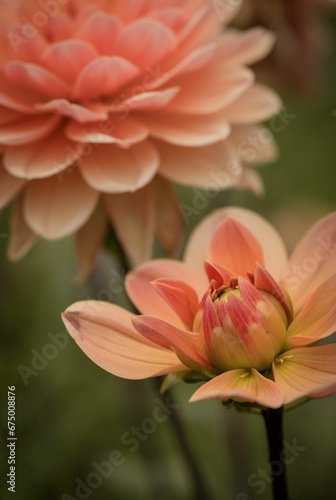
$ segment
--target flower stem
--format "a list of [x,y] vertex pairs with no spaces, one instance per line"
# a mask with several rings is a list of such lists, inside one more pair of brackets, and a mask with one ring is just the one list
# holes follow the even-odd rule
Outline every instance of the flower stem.
[[[197,462],[192,451],[186,435],[183,423],[178,412],[174,411],[170,416],[170,420],[186,466],[188,470],[194,489],[194,494],[193,498],[196,500],[209,500],[210,498],[206,485],[203,479],[202,471]],[[152,380],[156,385],[156,387],[160,389],[163,380],[159,377]],[[172,394],[169,389],[164,393],[169,395],[170,402],[174,402]]]
[[272,482],[273,496],[274,500],[289,500],[286,477],[286,467],[284,462],[283,433],[283,407],[276,409],[270,409],[268,408],[262,411],[267,433],[269,453],[269,468],[272,475]]

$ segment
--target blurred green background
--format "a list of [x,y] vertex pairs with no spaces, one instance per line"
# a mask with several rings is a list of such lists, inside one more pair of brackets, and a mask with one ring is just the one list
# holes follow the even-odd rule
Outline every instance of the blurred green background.
[[[88,298],[111,299],[108,283],[114,275],[117,293],[120,283],[110,262],[103,258],[92,282],[84,287],[75,283],[76,265],[71,239],[50,243],[41,240],[24,260],[14,265],[6,260],[8,213],[4,213],[0,222],[0,254],[1,276],[0,286],[1,356],[1,490],[5,494],[0,498],[12,498],[5,485],[7,469],[6,430],[7,386],[16,385],[17,431],[17,465],[15,498],[19,500],[62,499],[76,498],[76,478],[86,482],[89,475],[96,471],[93,464],[107,461],[114,450],[119,450],[113,470],[99,485],[83,492],[78,498],[105,499],[192,500],[197,498],[173,428],[171,415],[154,426],[148,420],[157,406],[158,390],[154,381],[135,382],[118,379],[97,367],[67,338],[59,313],[74,301]],[[267,193],[261,200],[246,192],[225,192],[213,199],[199,217],[224,204],[236,204],[253,209],[272,220],[291,248],[312,222],[336,207],[335,191],[336,181],[336,84],[335,18],[331,16],[325,20],[329,30],[331,48],[316,94],[302,96],[293,91],[278,89],[283,98],[288,112],[297,115],[276,138],[281,153],[279,160],[262,171]],[[252,480],[267,466],[267,447],[262,417],[225,410],[217,400],[190,404],[188,400],[195,387],[180,383],[171,390],[179,408],[172,410],[182,420],[189,442],[209,489],[209,499],[224,500],[270,499],[270,488]],[[336,397],[313,401],[285,415],[285,439],[291,445],[296,442],[302,450],[288,468],[289,484],[293,500],[333,499],[336,491],[336,436],[335,431]],[[138,442],[138,448],[127,439],[132,427],[141,426],[149,431]],[[50,353],[46,364],[34,369],[32,359],[35,353]],[[58,338],[68,345],[47,349],[52,342],[48,334],[60,334]],[[181,187],[177,189],[187,204],[192,199],[194,191]],[[189,231],[197,222],[196,216],[189,226]]]

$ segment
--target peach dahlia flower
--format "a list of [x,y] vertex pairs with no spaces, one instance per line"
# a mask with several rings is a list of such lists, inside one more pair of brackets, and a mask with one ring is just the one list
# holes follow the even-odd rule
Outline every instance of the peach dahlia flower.
[[314,345],[336,330],[336,212],[318,222],[299,243],[289,261],[281,238],[271,225],[260,216],[248,210],[237,208],[227,208],[216,211],[201,222],[191,235],[183,262],[166,259],[147,262],[128,274],[126,281],[127,293],[142,315],[137,316],[115,305],[92,301],[75,303],[68,308],[63,316],[65,325],[81,349],[99,366],[120,377],[138,379],[172,373],[177,377],[192,380],[198,377],[206,381],[192,396],[191,401],[212,398],[254,403],[265,407],[276,408],[302,397],[323,397],[336,390],[336,344]]
[[2,156],[0,167],[0,208],[17,198],[11,225],[10,257],[19,258],[29,249],[37,235],[53,240],[76,232],[79,249],[92,255],[101,242],[109,219],[133,264],[151,256],[153,233],[157,232],[164,245],[173,250],[177,243],[170,240],[177,230],[167,234],[167,221],[178,227],[180,214],[170,181],[201,187],[214,178],[217,190],[235,186],[260,190],[260,181],[254,170],[241,165],[244,160],[259,163],[271,160],[275,148],[269,133],[255,124],[269,117],[280,109],[279,99],[270,89],[254,82],[254,73],[246,66],[265,56],[273,46],[273,36],[266,30],[257,28],[242,32],[223,28],[234,16],[241,2],[222,2],[222,16],[218,15],[211,0],[98,0],[94,2],[70,0],[35,0],[13,3],[2,0],[0,5],[5,13],[0,24],[2,50],[0,62],[0,149]]

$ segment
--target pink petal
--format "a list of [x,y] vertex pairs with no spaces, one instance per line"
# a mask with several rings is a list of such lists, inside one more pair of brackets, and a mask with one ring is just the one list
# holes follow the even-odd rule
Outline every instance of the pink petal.
[[148,184],[157,172],[159,161],[159,157],[156,150],[149,141],[144,141],[126,149],[122,149],[114,145],[95,145],[91,153],[81,159],[80,168],[83,177],[90,186],[99,191],[109,193],[115,193],[134,192]]
[[336,344],[313,347],[306,347],[290,350],[279,356],[273,363],[273,373],[275,382],[284,396],[284,403],[287,404],[299,398],[307,396],[311,393],[324,390],[336,383]]
[[209,247],[212,236],[223,221],[228,218],[233,218],[245,226],[254,236],[262,249],[266,269],[268,270],[275,280],[279,280],[287,261],[287,253],[283,242],[278,233],[269,222],[259,215],[249,210],[236,207],[230,207],[217,210],[203,219],[194,230],[189,239],[185,253],[185,259],[188,264],[199,269],[203,268],[203,261],[209,257]]
[[199,335],[178,328],[160,319],[148,316],[137,316],[132,319],[133,325],[139,333],[149,340],[168,349],[174,348],[180,360],[190,368],[196,370],[207,368],[211,369],[213,367],[203,348]]
[[318,341],[330,335],[336,331],[336,273],[319,286],[310,297],[298,315],[290,325],[287,332],[286,348],[302,347]]
[[256,27],[243,31],[232,32],[228,30],[223,37],[223,41],[219,50],[218,51],[219,60],[223,60],[227,63],[232,63],[242,65],[250,65],[264,58],[270,52],[274,45],[275,41],[275,35],[271,32],[261,27]]
[[209,258],[223,267],[231,270],[237,276],[247,276],[247,272],[253,272],[256,262],[264,263],[263,251],[258,241],[246,226],[242,224],[236,219],[227,217],[212,235],[209,248]]
[[24,118],[19,121],[6,125],[0,126],[0,143],[7,146],[19,146],[29,144],[32,142],[40,140],[46,137],[56,128],[60,121],[59,116],[49,115],[43,116],[32,116]]
[[142,124],[147,127],[151,136],[157,138],[174,145],[191,147],[196,146],[205,146],[216,142],[223,139],[227,138],[230,132],[230,127],[228,123],[224,121],[222,117],[217,114],[198,116],[190,116],[181,114],[165,113],[157,113],[153,112],[149,114],[139,114]]
[[73,91],[73,100],[80,100],[99,99],[99,97],[110,96],[124,85],[133,80],[139,74],[139,69],[133,64],[127,60],[117,56],[108,57],[104,56],[95,59],[84,68],[76,80]]
[[130,117],[121,118],[117,116],[115,118],[113,114],[109,120],[97,123],[88,123],[82,124],[72,121],[66,128],[66,134],[71,140],[87,143],[87,142],[103,144],[120,144],[128,146],[144,140],[148,137],[148,131],[145,125],[140,121]]
[[280,99],[276,93],[268,87],[259,83],[256,83],[242,94],[237,100],[225,108],[222,115],[223,119],[234,124],[249,124],[255,122],[264,120],[279,112],[281,110],[282,106]]
[[61,116],[72,118],[78,122],[87,124],[91,122],[96,122],[100,120],[106,120],[108,116],[107,112],[103,110],[97,110],[77,104],[71,102],[65,99],[55,99],[44,104],[36,105],[35,109],[41,112],[53,112]]
[[44,51],[41,57],[42,62],[46,68],[52,71],[62,78],[65,81],[69,83],[73,83],[78,75],[86,65],[99,55],[92,45],[87,42],[76,40],[67,40],[52,44]]
[[63,314],[62,318],[66,327],[78,345],[88,357],[100,367],[117,376],[130,379],[141,379],[160,375],[185,368],[172,351],[160,347],[147,340],[134,329],[131,321],[134,316],[129,312],[115,305],[97,301],[87,301],[73,304]]
[[115,54],[125,58],[134,63],[140,68],[143,69],[160,61],[169,54],[176,48],[177,44],[175,36],[173,32],[158,21],[146,18],[148,19],[139,19],[130,24],[122,30],[116,42]]
[[317,288],[330,276],[336,272],[336,211],[318,221],[303,237],[295,248],[283,277],[283,283],[291,296],[295,309],[300,310],[303,305],[312,292]]
[[123,26],[121,21],[117,17],[101,12],[94,10],[84,23],[83,22],[73,36],[77,39],[81,39],[89,43],[95,47],[100,54],[106,55],[110,55],[114,52],[115,42]]
[[13,175],[22,178],[30,179],[47,177],[54,174],[59,174],[79,158],[81,152],[77,144],[67,139],[61,129],[52,134],[47,140],[44,140],[28,145],[11,148],[7,151],[4,160],[4,164],[7,171]]
[[86,282],[91,275],[94,269],[99,250],[101,249],[108,230],[108,222],[106,213],[102,203],[99,203],[91,216],[88,220],[77,232],[75,236],[75,244],[77,260],[79,271],[77,278],[77,282]]
[[156,176],[154,182],[154,189],[156,212],[156,226],[155,231],[158,239],[165,250],[167,255],[172,258],[177,258],[180,254],[180,253],[184,239],[184,226],[178,198],[172,185],[172,184],[159,176]]
[[232,127],[232,131],[228,140],[234,147],[239,156],[240,159],[248,164],[258,164],[269,163],[277,158],[278,154],[278,149],[271,131],[265,127],[257,125],[237,125]]
[[[155,141],[160,154],[161,160],[159,168],[160,174],[167,179],[177,183],[195,186],[215,192],[235,186],[240,183],[241,172],[242,168],[237,161],[235,152],[226,141],[217,142],[208,146],[200,147],[182,147],[170,144],[160,141]],[[194,210],[202,209],[204,204],[208,205],[208,200],[214,195],[210,194],[208,198],[205,195],[205,200],[195,200]],[[181,204],[182,209],[184,204]]]
[[4,169],[2,165],[2,161],[0,159],[0,210],[6,206],[10,201],[16,197],[21,190],[24,185],[26,181],[24,179],[20,179],[11,175]]
[[155,211],[153,191],[152,185],[150,184],[139,190],[133,193],[128,193],[108,195],[104,196],[105,205],[110,219],[127,256],[133,266],[152,257],[155,223]]
[[72,19],[68,15],[58,12],[56,16],[48,18],[48,23],[47,27],[46,38],[55,42],[66,40],[73,37],[73,24]]
[[151,282],[153,287],[164,300],[181,319],[187,328],[192,331],[194,321],[199,305],[199,300],[197,295],[193,288],[186,283],[179,280],[160,278]]
[[19,200],[16,204],[10,222],[10,239],[7,253],[9,260],[14,261],[20,260],[23,256],[24,257],[34,244],[37,238],[34,232],[30,229],[25,220],[22,207],[22,200]]
[[306,397],[313,398],[322,398],[330,396],[336,393],[336,381],[334,385],[329,386],[321,391],[318,391],[310,394]]
[[247,402],[256,403],[263,406],[271,408],[277,408],[282,406],[283,398],[281,393],[274,382],[264,377],[257,371],[253,369],[248,370],[244,369],[232,370],[217,376],[200,387],[191,397],[190,402],[193,402],[205,399],[218,398],[224,401],[232,399],[238,402]]
[[10,61],[4,68],[4,72],[9,82],[15,85],[20,85],[38,92],[44,95],[56,98],[67,98],[70,93],[70,86],[66,84],[63,80],[49,71],[37,65],[15,61]]
[[179,261],[164,259],[157,259],[151,262],[143,264],[128,274],[125,282],[126,290],[131,300],[139,311],[144,314],[156,316],[176,326],[184,328],[180,319],[159,295],[151,284],[151,282],[159,278],[174,279],[182,281],[193,288],[197,294],[200,301],[208,287],[207,279],[202,273],[198,272]]
[[98,197],[98,193],[92,190],[85,182],[76,168],[72,169],[61,177],[55,176],[44,179],[31,181],[28,185],[25,192],[23,209],[25,218],[27,223],[34,232],[48,239],[57,239],[68,235],[78,230],[88,219],[92,213],[96,205]]
[[260,197],[264,195],[264,186],[263,181],[259,173],[254,169],[245,166],[242,170],[240,179],[238,185],[238,189],[247,190],[254,194],[255,196]]
[[197,115],[213,113],[219,111],[230,104],[252,85],[254,78],[254,74],[248,69],[236,67],[231,68],[223,63],[216,61],[197,72],[178,77],[174,81],[174,85],[180,86],[181,90],[174,100],[169,104],[168,109],[170,111],[193,114]]

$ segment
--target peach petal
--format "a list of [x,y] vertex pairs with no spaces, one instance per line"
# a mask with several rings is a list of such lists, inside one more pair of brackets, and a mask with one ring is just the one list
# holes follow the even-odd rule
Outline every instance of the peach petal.
[[181,352],[190,364],[190,368],[194,368],[199,369],[200,367],[212,369],[213,367],[204,350],[199,336],[197,334],[180,329],[158,318],[147,316],[137,316],[132,319],[133,326],[139,333],[149,340],[168,349],[172,348],[176,349],[177,354],[179,358]]
[[4,74],[4,70],[0,68],[0,105],[10,109],[15,110],[19,112],[31,114],[36,114],[35,105],[37,104],[41,104],[45,101],[45,97],[44,97],[39,93],[30,89],[25,89],[23,93],[22,87],[14,85],[8,82]]
[[247,402],[256,403],[262,406],[273,408],[279,408],[283,402],[283,398],[281,393],[274,382],[264,377],[257,371],[253,369],[248,370],[243,369],[229,371],[217,376],[200,387],[191,397],[190,402],[199,401],[205,399],[219,398],[224,401],[232,399],[238,402]]
[[187,328],[192,331],[195,317],[198,310],[199,300],[196,293],[192,287],[182,281],[178,280],[164,278],[160,278],[151,282],[153,287],[164,300],[181,319]]
[[249,124],[255,122],[264,120],[277,113],[281,110],[282,104],[277,94],[267,86],[259,83],[256,83],[247,90],[235,101],[223,110],[223,119],[235,124]]
[[0,210],[6,206],[9,202],[17,196],[25,184],[27,182],[23,179],[18,178],[11,175],[4,169],[2,165],[2,161],[0,159]]
[[93,272],[98,254],[103,244],[108,228],[108,221],[105,209],[101,203],[99,203],[91,216],[87,221],[77,232],[75,236],[75,246],[77,259],[79,270],[76,280],[79,282],[86,282]]
[[227,138],[230,132],[230,125],[224,121],[222,117],[216,114],[197,116],[190,116],[181,114],[165,113],[161,112],[160,114],[154,112],[149,114],[139,114],[141,122],[148,130],[151,136],[177,146],[186,146],[190,147],[197,146],[206,146]]
[[60,121],[60,117],[51,115],[46,115],[44,116],[31,116],[10,124],[0,126],[0,144],[8,146],[20,146],[28,144],[32,142],[38,141],[46,137],[56,128]]
[[161,91],[157,91],[145,92],[137,94],[120,102],[117,98],[116,102],[109,106],[109,110],[115,112],[122,111],[126,112],[132,110],[139,110],[143,109],[148,110],[153,110],[160,109],[167,106],[171,101],[179,92],[179,87],[174,87]]
[[71,103],[71,102],[65,99],[55,99],[43,104],[39,104],[35,106],[35,109],[41,112],[52,112],[56,113],[61,116],[72,118],[81,124],[81,123],[85,123],[96,122],[100,120],[105,120],[108,116],[107,112],[103,110],[99,110],[91,109],[75,103]]
[[274,45],[275,41],[275,35],[271,32],[261,27],[254,27],[243,32],[236,30],[227,30],[227,33],[223,37],[223,41],[218,51],[219,60],[225,60],[226,63],[232,63],[241,65],[252,64],[262,59],[270,52]]
[[279,387],[284,397],[284,403],[287,404],[299,398],[307,396],[312,393],[316,392],[323,391],[336,383],[336,344],[313,347],[304,347],[290,350],[279,356],[273,363],[273,373],[276,385]]
[[154,261],[140,265],[135,269],[128,273],[125,282],[126,290],[131,300],[142,314],[154,315],[178,327],[184,327],[180,319],[159,295],[151,284],[151,282],[159,278],[174,279],[180,280],[193,288],[197,294],[200,301],[208,287],[208,283],[206,277],[198,271],[191,268],[182,262],[168,259],[155,259]]
[[75,232],[86,222],[93,212],[97,202],[98,197],[98,193],[90,188],[85,182],[76,168],[74,168],[60,179],[58,175],[44,179],[34,180],[29,183],[25,192],[23,208],[26,221],[30,228],[36,233],[47,239],[57,239],[68,235]]
[[233,218],[247,227],[259,243],[263,251],[265,266],[275,280],[279,280],[287,261],[287,253],[283,241],[277,232],[269,222],[258,214],[246,209],[235,207],[227,207],[227,208],[216,210],[211,214],[203,219],[202,221],[192,233],[187,244],[185,252],[185,261],[193,267],[201,269],[203,265],[203,261],[209,257],[209,251],[210,241],[213,235],[221,223],[228,217]]
[[252,192],[255,196],[260,197],[264,195],[264,186],[263,181],[259,173],[255,170],[248,167],[242,168],[241,176],[239,182],[239,189],[244,189]]
[[232,129],[229,139],[228,139],[232,145],[236,150],[238,155],[241,160],[251,165],[269,163],[277,158],[278,154],[278,149],[274,140],[274,136],[270,130],[265,127],[257,125],[234,125]]
[[51,45],[45,50],[41,56],[41,61],[46,68],[55,73],[66,82],[73,83],[77,76],[86,65],[99,56],[99,55],[92,45],[87,42],[79,40],[67,40],[65,41],[57,42]]
[[229,105],[251,86],[254,80],[254,76],[253,72],[245,68],[235,67],[231,68],[224,64],[217,61],[193,73],[192,80],[189,74],[174,79],[174,85],[178,85],[181,89],[179,93],[169,105],[167,110],[171,111],[198,115],[213,113],[219,111]]
[[4,159],[4,165],[7,171],[13,175],[18,177],[27,179],[42,178],[55,174],[61,174],[61,172],[76,161],[80,156],[80,151],[76,143],[68,140],[64,135],[62,130],[58,130],[51,135],[47,140],[43,140],[32,144],[10,148],[6,153]]
[[70,93],[70,86],[66,84],[63,80],[46,69],[34,64],[24,63],[20,61],[10,61],[4,68],[4,72],[9,82],[16,85],[31,89],[44,95],[56,98],[67,98]]
[[333,212],[320,220],[304,235],[295,248],[291,256],[286,270],[283,276],[283,282],[292,299],[295,309],[300,310],[311,294],[316,289],[330,276],[336,272],[336,212]]
[[113,54],[116,40],[121,30],[123,25],[120,19],[105,12],[105,13],[93,11],[86,21],[82,23],[74,34],[75,38],[84,40],[94,46],[100,54],[107,55]]
[[286,348],[302,347],[318,341],[330,335],[336,331],[336,273],[319,286],[310,297],[298,315],[290,325],[287,332]]
[[105,205],[111,222],[131,264],[135,265],[152,258],[155,223],[155,212],[154,199],[152,185],[150,184],[133,193],[128,193],[108,195],[104,196]]
[[177,45],[176,37],[170,29],[154,19],[138,19],[123,29],[117,39],[115,49],[115,54],[125,58],[137,65],[142,69],[155,64],[160,61],[175,49]]
[[79,75],[76,80],[73,91],[73,100],[83,100],[96,99],[103,96],[109,96],[118,91],[121,87],[134,79],[139,74],[139,69],[133,64],[127,60],[117,56],[104,56],[94,60],[86,66]]
[[180,254],[184,239],[184,228],[182,216],[180,208],[179,200],[171,183],[159,176],[156,176],[154,182],[154,190],[156,213],[156,224],[155,231],[158,239],[165,250],[167,255],[172,258],[177,258]]
[[111,119],[98,123],[89,123],[81,124],[71,120],[70,124],[66,127],[66,134],[69,139],[85,143],[112,144],[118,144],[131,145],[144,140],[148,137],[149,133],[147,127],[140,121],[130,117],[122,118],[111,116]]
[[240,183],[241,172],[242,168],[237,160],[235,152],[226,141],[220,141],[208,146],[201,147],[182,147],[157,141],[156,143],[160,154],[161,160],[159,168],[160,174],[168,180],[182,184],[191,185],[208,189],[212,191],[227,189],[231,187],[236,186]]
[[127,149],[122,149],[113,145],[96,145],[89,156],[82,157],[80,165],[81,173],[88,184],[99,191],[109,193],[116,193],[133,192],[143,187],[149,183],[156,173],[159,165],[159,157],[156,150],[149,141],[144,141]]
[[211,238],[209,249],[209,255],[210,259],[222,266],[231,270],[237,276],[247,276],[247,272],[253,272],[256,262],[264,263],[264,257],[262,248],[258,241],[248,228],[233,218],[227,217],[215,231]]
[[7,254],[9,260],[13,261],[17,261],[24,257],[34,244],[37,238],[36,234],[30,229],[25,220],[22,207],[22,200],[19,200],[16,204],[10,220],[10,239]]
[[147,340],[134,329],[131,321],[134,316],[129,312],[115,305],[97,301],[86,301],[73,304],[63,314],[62,319],[67,329],[78,345],[88,357],[100,367],[117,376],[130,379],[141,379],[160,375],[186,368],[179,361],[174,352],[160,347]]

